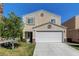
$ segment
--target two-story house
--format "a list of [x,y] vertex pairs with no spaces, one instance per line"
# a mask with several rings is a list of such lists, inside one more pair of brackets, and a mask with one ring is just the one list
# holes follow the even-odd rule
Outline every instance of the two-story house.
[[64,42],[66,38],[66,27],[62,26],[61,23],[61,16],[55,14],[47,11],[45,10],[38,10],[40,11],[36,11],[23,16],[24,27],[23,32],[23,38],[26,39],[31,42],[35,41],[36,43],[39,42]]
[[79,16],[77,16],[79,15],[75,16],[71,18],[65,22],[62,24],[67,27],[67,40],[70,42],[79,42]]

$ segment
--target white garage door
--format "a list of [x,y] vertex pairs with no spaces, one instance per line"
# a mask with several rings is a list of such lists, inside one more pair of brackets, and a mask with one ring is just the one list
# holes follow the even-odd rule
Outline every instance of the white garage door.
[[36,35],[35,39],[36,37],[36,42],[62,42],[63,37],[61,36],[63,36],[62,33],[63,32],[36,32],[35,37]]

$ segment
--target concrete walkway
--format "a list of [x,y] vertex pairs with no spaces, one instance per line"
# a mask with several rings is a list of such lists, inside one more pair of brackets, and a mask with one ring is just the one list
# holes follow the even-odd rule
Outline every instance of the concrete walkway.
[[75,49],[70,46],[66,45],[68,44],[62,43],[36,43],[36,48],[35,46],[34,54],[32,55],[37,56],[79,56],[79,51]]

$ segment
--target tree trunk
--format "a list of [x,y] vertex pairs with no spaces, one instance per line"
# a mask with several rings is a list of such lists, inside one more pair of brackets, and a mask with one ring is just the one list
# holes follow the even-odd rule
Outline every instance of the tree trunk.
[[14,46],[14,42],[12,40],[12,49],[16,48]]

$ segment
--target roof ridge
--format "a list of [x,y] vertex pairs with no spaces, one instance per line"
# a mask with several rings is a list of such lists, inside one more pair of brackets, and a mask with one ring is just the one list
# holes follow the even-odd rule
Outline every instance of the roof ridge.
[[67,28],[67,27],[61,25],[50,23],[52,22],[49,22],[39,25],[36,26],[32,28],[32,29],[42,26],[46,24],[50,24],[49,23],[60,27]]
[[61,16],[59,15],[54,13],[44,9],[39,9],[41,10],[38,10],[28,13],[22,16],[26,16],[29,15],[33,13],[36,13],[42,11],[46,12],[50,14],[55,14],[53,15]]

